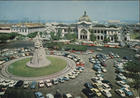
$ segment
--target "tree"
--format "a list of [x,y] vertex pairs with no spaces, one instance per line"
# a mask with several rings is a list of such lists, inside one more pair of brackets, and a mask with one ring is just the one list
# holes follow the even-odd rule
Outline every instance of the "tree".
[[139,62],[135,62],[129,61],[125,67],[126,70],[133,73],[137,73],[140,72],[140,67]]
[[52,32],[50,33],[52,40],[59,40],[61,36],[61,30],[58,30],[57,34],[55,36],[55,32]]
[[93,32],[92,34],[91,32],[90,39],[92,41],[96,41],[96,37]]
[[14,39],[18,34],[14,32],[10,33],[10,34],[9,38],[12,39]]
[[29,33],[27,36],[27,37],[32,38],[36,37],[36,36],[38,32],[32,32],[34,33]]
[[77,34],[76,33],[70,34],[72,33],[67,33],[66,35],[65,33],[65,38],[69,40],[75,40],[77,38]]
[[[124,68],[130,73],[128,73],[126,74],[130,76],[129,77],[133,79],[133,83],[132,81],[131,84],[134,89],[136,89],[136,90],[138,93],[139,94],[140,82],[140,62],[138,61],[130,61],[132,62],[129,61]],[[138,96],[139,96],[139,95],[138,95]]]

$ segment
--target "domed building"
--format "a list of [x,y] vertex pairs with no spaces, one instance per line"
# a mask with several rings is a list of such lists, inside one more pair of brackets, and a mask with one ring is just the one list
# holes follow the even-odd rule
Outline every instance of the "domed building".
[[86,13],[86,11],[84,11],[84,15],[80,17],[78,22],[77,23],[78,35],[78,39],[81,40],[90,40],[90,33],[89,29],[93,28],[92,27],[92,23],[89,17]]
[[[115,42],[117,38],[117,41],[120,41],[126,36],[122,35],[122,28],[120,27],[115,27],[111,26],[113,27],[106,26],[102,24],[98,24],[94,25],[93,24],[89,16],[88,16],[86,11],[84,11],[84,14],[80,17],[76,23],[69,24],[67,23],[53,23],[49,24],[52,26],[48,29],[47,30],[48,25],[44,26],[46,31],[47,32],[51,32],[52,30],[52,28],[56,30],[54,31],[56,35],[60,30],[61,32],[61,38],[64,38],[65,40],[65,35],[69,33],[74,34],[74,33],[77,34],[77,39],[83,41],[90,41],[91,39],[91,35],[96,35],[93,37],[96,37],[96,41],[100,41],[109,40],[111,42]],[[27,30],[25,30],[23,31],[25,32],[20,34],[26,35],[32,32],[38,31],[42,31],[43,33],[44,29],[44,27],[42,30],[42,27],[35,27],[33,28],[33,27]],[[12,26],[12,30],[13,29],[17,31],[21,31],[19,30],[23,28],[24,27],[19,27],[19,28],[18,30],[17,26]],[[127,37],[127,40],[129,40],[131,39]],[[116,36],[117,34],[117,37]]]
[[84,15],[79,18],[79,22],[83,21],[90,22],[91,22],[90,18],[89,17],[86,13],[86,11],[84,11]]

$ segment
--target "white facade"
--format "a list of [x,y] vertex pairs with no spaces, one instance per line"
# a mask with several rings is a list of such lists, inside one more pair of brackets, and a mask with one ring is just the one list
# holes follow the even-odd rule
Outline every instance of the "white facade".
[[16,32],[23,35],[28,35],[29,33],[36,32],[40,31],[40,32],[45,30],[45,27],[43,26],[33,26],[19,25],[12,25],[11,30],[11,32]]

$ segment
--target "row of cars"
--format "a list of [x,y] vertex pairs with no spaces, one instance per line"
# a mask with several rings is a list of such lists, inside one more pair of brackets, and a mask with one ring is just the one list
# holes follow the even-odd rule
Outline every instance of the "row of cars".
[[76,64],[76,66],[83,66],[84,68],[85,63],[77,56],[73,55],[69,53],[63,53],[62,56],[67,57],[73,60]]
[[93,65],[93,69],[97,72],[95,74],[96,76],[91,78],[92,82],[88,82],[84,84],[85,88],[83,89],[83,93],[89,97],[89,98],[97,96],[97,97],[101,97],[99,96],[103,95],[109,98],[113,96],[112,95],[111,92],[110,92],[113,87],[110,81],[104,79],[104,75],[101,73],[104,72],[104,73],[108,71],[106,70],[105,67],[101,62],[105,63],[104,62],[110,57],[108,57],[105,55],[101,54],[97,54],[97,55],[91,58],[89,58],[89,63],[90,61]]
[[39,92],[35,92],[34,95],[35,93],[36,98],[45,98],[46,95],[46,98],[63,98],[61,97],[66,98],[73,98],[73,96],[69,93],[64,94],[62,95],[58,92],[57,91],[55,95],[54,95],[50,93],[47,93],[44,97],[43,93]]
[[105,55],[101,54],[97,54],[96,56],[89,58],[89,63],[90,61],[93,65],[93,69],[99,73],[101,73],[101,71],[106,72],[108,71],[103,67],[106,67],[107,65],[106,66],[105,61],[108,59]]
[[118,61],[120,62],[115,61],[114,64],[114,65],[116,72],[116,83],[120,88],[115,90],[115,92],[121,96],[122,97],[129,96],[133,96],[133,94],[131,90],[130,91],[130,87],[127,83],[127,79],[123,74],[124,70],[125,71],[123,67],[124,67],[124,63],[127,63],[122,61],[123,62]]
[[89,98],[92,97],[96,96],[99,97],[103,94],[105,96],[109,98],[113,96],[112,95],[111,92],[110,92],[113,87],[110,81],[106,80],[105,80],[102,78],[98,76],[94,77],[91,78],[92,82],[88,82],[83,85],[87,88],[83,89],[83,91]]
[[6,62],[10,60],[16,59],[16,58],[28,56],[32,55],[31,51],[33,50],[30,48],[14,48],[12,49],[4,49],[0,51],[1,52],[0,56],[0,60],[4,62]]
[[38,83],[39,88],[40,87],[45,87],[46,84],[46,87],[49,87],[53,85],[53,84],[64,83],[64,82],[69,80],[72,79],[76,78],[80,72],[81,73],[84,69],[84,67],[79,66],[75,68],[76,69],[66,75],[62,77],[52,79],[52,80],[49,79],[45,80],[41,80],[37,82],[38,81],[26,81],[18,80],[20,81],[5,79],[1,78],[0,81],[0,86],[5,87],[10,87],[8,88],[15,87],[19,87],[23,86],[24,88],[28,88],[30,86],[31,89],[37,88],[36,87]]

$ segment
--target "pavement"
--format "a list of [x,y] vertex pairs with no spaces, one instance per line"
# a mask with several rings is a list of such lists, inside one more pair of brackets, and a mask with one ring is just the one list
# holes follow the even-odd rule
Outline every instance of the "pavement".
[[29,57],[24,57],[17,59],[12,60],[8,62],[4,63],[3,68],[2,68],[0,76],[4,78],[9,79],[9,78],[13,80],[23,80],[34,81],[35,80],[36,81],[50,79],[61,77],[71,72],[75,69],[76,65],[74,61],[68,58],[60,56],[50,55],[48,56],[51,56],[58,57],[66,60],[67,62],[67,66],[61,71],[50,75],[37,77],[24,77],[16,76],[8,72],[8,66],[13,63],[19,60],[27,58],[31,58]]
[[[28,97],[31,96],[33,97],[31,98],[35,98],[34,95],[34,91],[40,91],[45,95],[49,93],[55,94],[57,89],[59,89],[59,90],[61,94],[66,93],[71,93],[74,97],[79,96],[82,98],[88,98],[81,92],[84,87],[84,83],[88,82],[92,82],[91,79],[91,78],[95,76],[95,71],[92,69],[93,65],[89,62],[88,58],[98,53],[99,52],[95,52],[92,54],[84,54],[86,55],[80,54],[75,54],[78,55],[84,62],[85,60],[85,70],[81,73],[80,73],[76,79],[72,79],[68,81],[63,82],[65,83],[60,83],[56,85],[51,86],[53,87],[45,88],[47,87],[41,88],[37,87],[36,89],[32,90],[29,88],[28,89],[16,88],[17,89],[12,88],[13,92],[16,94],[22,95],[25,96],[24,93],[27,92],[32,95],[29,95],[25,97],[22,98],[30,98],[32,97]],[[115,68],[113,67],[113,63],[115,59],[110,59],[106,61],[107,67],[106,66],[107,72],[108,73],[104,73],[104,79],[106,79],[110,81],[111,81],[111,82],[114,87],[112,91],[110,92],[114,95],[113,96],[112,98],[119,98],[121,97],[117,95],[114,91],[117,87],[118,88],[120,87],[115,84],[116,80],[115,79]],[[115,51],[117,49],[111,50],[111,48],[108,48],[110,49],[103,51],[99,51],[105,53],[109,53],[109,51],[116,52],[114,53],[119,53],[119,56],[120,54],[122,58],[124,55],[128,55],[133,57],[134,54],[135,53],[130,50],[126,49],[126,50],[124,49],[123,51],[123,49]],[[106,98],[103,95],[99,98]],[[128,54],[125,54],[126,53]]]

